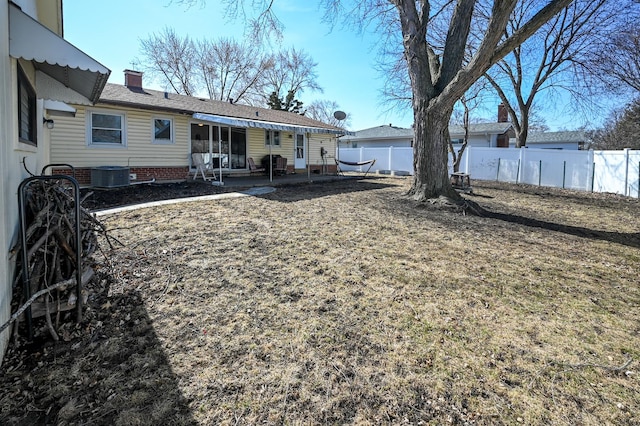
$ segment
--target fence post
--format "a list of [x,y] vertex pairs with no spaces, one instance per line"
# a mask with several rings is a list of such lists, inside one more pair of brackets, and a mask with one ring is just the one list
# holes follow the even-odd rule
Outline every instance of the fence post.
[[625,156],[625,186],[624,195],[626,196],[630,196],[629,177],[629,171],[630,153],[630,149],[628,148],[624,148]]
[[501,159],[499,156],[498,162],[496,178],[496,181],[499,181],[499,175]]
[[542,160],[539,160],[539,174],[538,185],[541,186],[541,181],[542,165]]
[[[589,150],[587,167],[591,167],[591,173],[587,175],[587,184],[585,188],[586,191],[588,191],[590,186],[592,193],[593,191],[594,186],[595,168],[594,155],[594,151],[595,150],[591,149]],[[588,181],[589,177],[591,180],[591,182]]]
[[518,163],[518,167],[516,179],[516,184],[520,183],[521,168],[524,168],[526,165],[525,159],[526,155],[526,147],[521,147],[520,149]]
[[464,153],[465,157],[464,159],[465,161],[465,173],[469,175],[470,175],[469,167],[470,159],[470,152],[472,148],[470,145],[465,151]]
[[563,161],[563,181],[562,186],[563,190],[565,188],[566,172],[566,161],[567,160]]

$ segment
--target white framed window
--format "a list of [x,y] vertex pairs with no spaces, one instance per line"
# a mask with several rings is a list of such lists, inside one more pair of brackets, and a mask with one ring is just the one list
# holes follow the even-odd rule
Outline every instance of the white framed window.
[[88,145],[92,146],[109,147],[126,147],[126,114],[103,110],[88,111],[87,118],[87,133]]
[[270,145],[275,146],[280,146],[280,131],[277,131],[265,130],[265,145],[268,146]]
[[173,121],[171,118],[161,117],[154,117],[152,123],[152,129],[153,133],[152,138],[152,143],[157,144],[174,144],[173,127]]
[[18,111],[19,133],[19,141],[37,147],[36,109],[36,98],[35,91],[21,67],[18,65]]

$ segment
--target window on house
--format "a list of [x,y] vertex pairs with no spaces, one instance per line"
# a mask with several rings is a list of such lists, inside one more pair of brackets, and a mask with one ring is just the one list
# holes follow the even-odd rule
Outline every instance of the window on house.
[[162,118],[155,118],[153,121],[154,136],[153,143],[166,144],[173,144],[172,119]]
[[268,146],[270,145],[275,146],[280,146],[280,132],[278,131],[273,131],[265,130],[265,145]]
[[98,112],[91,112],[89,116],[90,118],[90,138],[89,143],[107,146],[126,146],[125,129],[125,118],[124,114],[118,114]]
[[20,141],[32,145],[37,146],[36,113],[36,98],[35,91],[24,73],[20,67],[18,67],[18,110],[19,132],[19,137]]

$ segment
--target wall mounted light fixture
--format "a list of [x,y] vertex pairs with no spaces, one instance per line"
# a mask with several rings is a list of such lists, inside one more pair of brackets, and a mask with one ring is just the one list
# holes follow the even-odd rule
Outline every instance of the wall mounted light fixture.
[[45,118],[43,116],[43,124],[45,124],[48,129],[53,129],[54,127],[54,120]]

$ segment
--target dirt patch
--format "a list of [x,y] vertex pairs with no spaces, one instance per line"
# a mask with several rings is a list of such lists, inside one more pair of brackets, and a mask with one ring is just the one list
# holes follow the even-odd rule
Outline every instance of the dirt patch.
[[244,188],[237,188],[231,189],[213,185],[207,182],[197,181],[186,181],[167,184],[157,183],[141,184],[115,188],[90,188],[81,190],[81,195],[85,197],[83,205],[90,210],[97,211],[120,206],[139,204],[150,202],[191,197],[205,195],[217,194],[246,189]]
[[[0,424],[519,424],[632,424],[640,422],[640,401],[637,362],[640,357],[640,292],[636,276],[640,259],[639,200],[607,195],[475,182],[472,199],[496,215],[489,217],[464,216],[406,200],[409,180],[385,178],[284,187],[260,196],[162,206],[110,215],[102,218],[123,245],[95,258],[96,278],[82,325],[68,324],[64,341],[53,344],[44,332],[34,345],[11,346],[0,371]],[[131,202],[131,197],[168,198],[168,187],[150,186],[146,195],[109,190],[109,200],[95,201],[96,208]],[[177,184],[175,194],[201,195],[196,186]],[[222,190],[205,184],[206,191]]]

